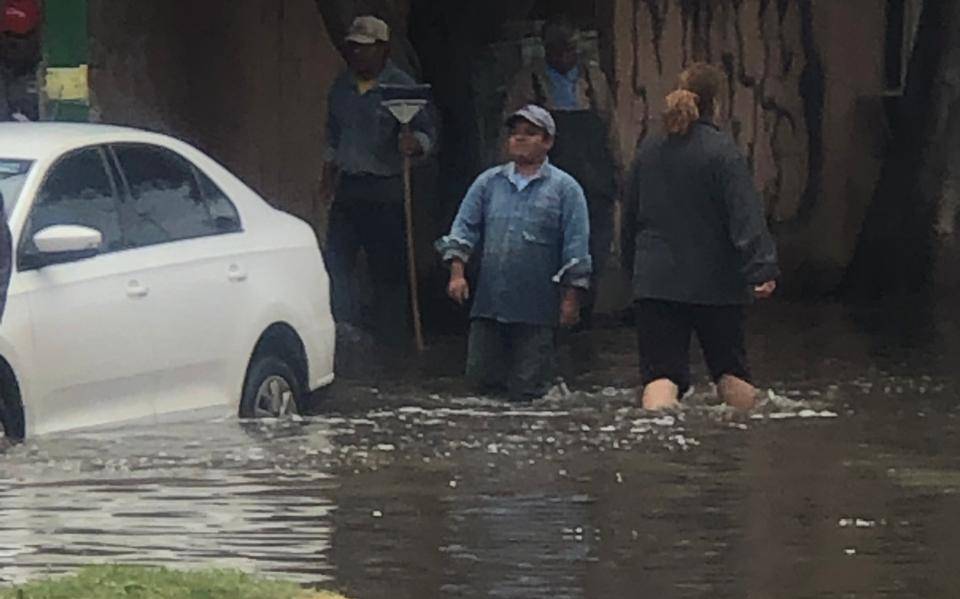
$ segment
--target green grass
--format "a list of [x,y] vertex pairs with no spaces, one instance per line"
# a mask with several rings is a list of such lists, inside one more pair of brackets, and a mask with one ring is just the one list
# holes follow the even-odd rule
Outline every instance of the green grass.
[[100,566],[86,568],[73,575],[32,582],[22,586],[0,589],[0,599],[344,599],[338,595],[305,591],[295,584],[258,578],[237,571],[223,570],[180,571],[163,568],[119,566]]

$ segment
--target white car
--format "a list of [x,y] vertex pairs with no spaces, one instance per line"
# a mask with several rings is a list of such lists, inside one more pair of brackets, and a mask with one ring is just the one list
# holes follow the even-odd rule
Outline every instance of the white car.
[[329,303],[329,283],[314,231],[306,222],[274,209],[222,166],[192,147],[169,137],[128,128],[86,124],[0,123],[0,190],[12,240],[12,273],[0,329],[0,417],[7,438],[139,420],[156,422],[178,413],[207,408],[237,413],[242,417],[274,417],[295,412],[304,395],[332,382],[335,330]]

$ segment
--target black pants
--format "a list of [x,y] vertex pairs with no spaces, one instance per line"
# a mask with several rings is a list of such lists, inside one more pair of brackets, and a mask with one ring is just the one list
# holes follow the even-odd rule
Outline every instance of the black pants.
[[[409,299],[404,208],[402,201],[402,182],[399,177],[343,176],[337,190],[334,202],[330,212],[325,260],[331,279],[331,302],[335,320],[369,328],[382,341],[393,346],[399,346],[409,342]],[[362,302],[355,285],[357,256],[362,247],[366,254],[372,291],[372,317],[366,322],[361,311]]]
[[714,381],[718,381],[723,375],[731,375],[749,382],[751,377],[746,357],[744,327],[744,311],[742,306],[707,306],[657,300],[641,300],[636,303],[636,311],[641,381],[643,385],[659,379],[667,379],[679,386],[681,396],[691,387],[691,378],[689,365],[691,333],[695,332],[702,348],[707,366]]

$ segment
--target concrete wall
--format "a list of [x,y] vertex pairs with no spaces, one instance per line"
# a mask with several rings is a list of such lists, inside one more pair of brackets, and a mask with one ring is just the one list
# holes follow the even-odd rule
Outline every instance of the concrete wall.
[[788,286],[821,289],[837,284],[853,253],[857,236],[878,177],[886,135],[883,105],[885,20],[882,4],[874,0],[815,1],[797,0],[615,0],[612,25],[619,114],[627,153],[632,152],[635,139],[658,127],[665,95],[674,88],[677,74],[692,61],[708,61],[723,67],[728,75],[729,88],[723,124],[732,132],[753,164],[756,181],[779,240]]
[[[601,33],[610,43],[624,149],[629,156],[638,138],[658,126],[664,99],[684,66],[697,59],[724,65],[730,84],[725,120],[748,156],[781,247],[787,283],[819,290],[835,284],[849,261],[877,179],[887,133],[882,99],[885,16],[878,0],[605,0],[596,11],[611,20]],[[316,183],[322,156],[326,89],[342,66],[322,15],[331,19],[332,31],[342,31],[352,13],[374,11],[402,22],[410,0],[266,0],[186,2],[182,0],[90,0],[91,71],[94,120],[148,127],[186,138],[213,155],[274,203],[312,221],[321,232],[325,220],[322,207],[315,205]],[[448,16],[434,21],[451,31],[461,31],[450,23],[450,6],[422,1],[419,10]],[[476,11],[492,10],[492,6],[464,5]],[[468,20],[459,27],[481,26]]]
[[240,2],[145,0],[90,0],[91,74],[93,120],[144,127],[176,135],[194,143],[228,167],[272,203],[311,221],[322,231],[324,213],[315,203],[316,185],[322,158],[326,92],[342,61],[331,42],[314,0],[247,0]]

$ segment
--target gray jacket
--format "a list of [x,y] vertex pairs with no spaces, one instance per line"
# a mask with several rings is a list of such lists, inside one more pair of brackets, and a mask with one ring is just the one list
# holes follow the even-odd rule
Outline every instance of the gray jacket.
[[709,121],[700,119],[685,136],[655,135],[647,138],[639,147],[632,171],[624,205],[623,255],[633,273],[634,298],[655,299],[703,305],[730,305],[750,303],[750,287],[779,277],[776,248],[766,225],[762,207],[746,162],[734,140]]

